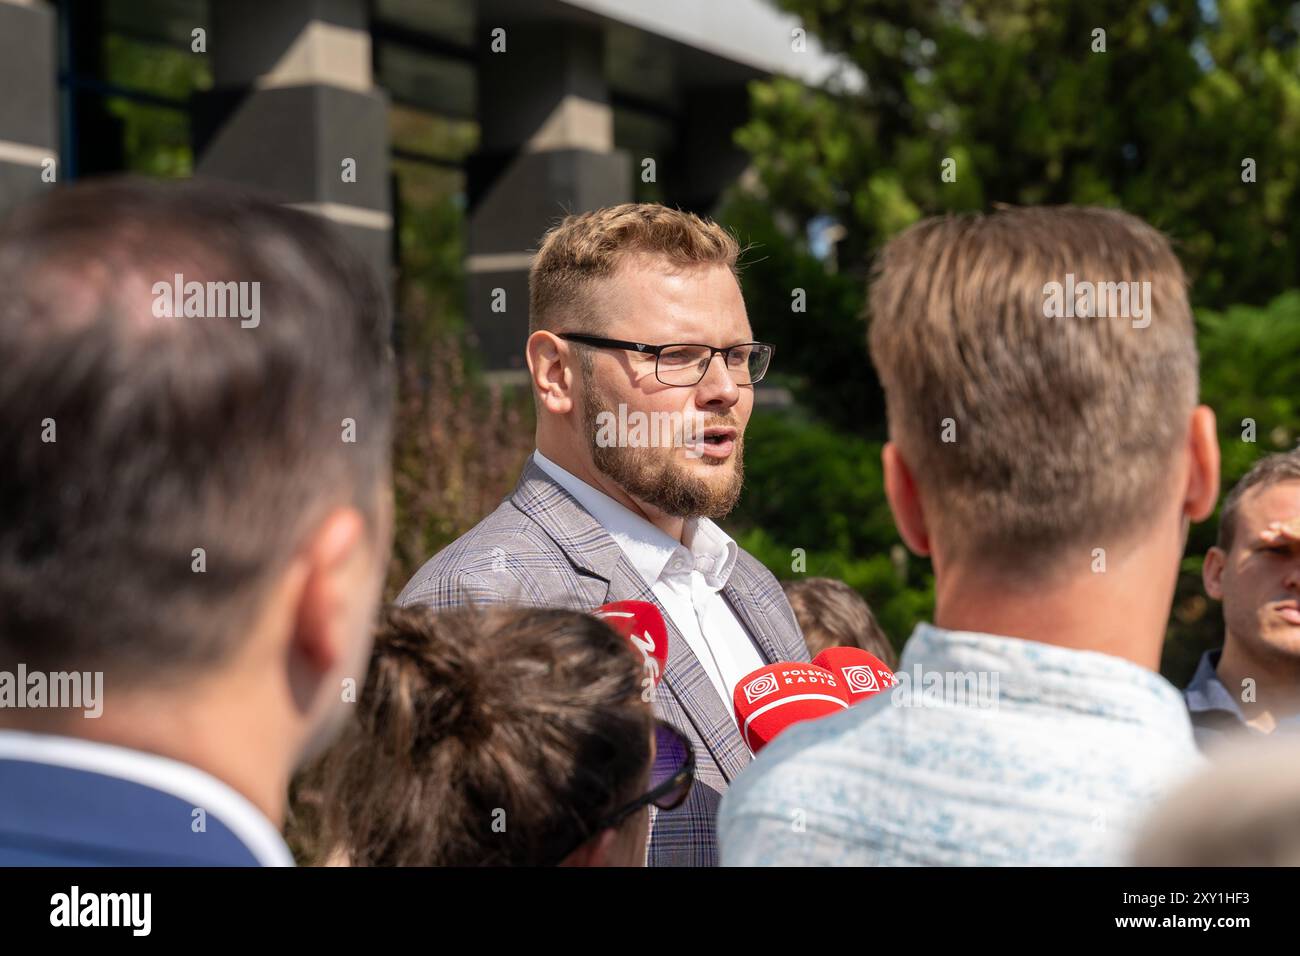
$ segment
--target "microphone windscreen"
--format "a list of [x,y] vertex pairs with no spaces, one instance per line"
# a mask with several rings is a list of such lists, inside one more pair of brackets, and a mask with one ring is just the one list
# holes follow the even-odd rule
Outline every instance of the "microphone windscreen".
[[825,716],[848,708],[849,700],[842,683],[832,672],[818,665],[792,662],[777,662],[751,672],[738,682],[733,693],[733,703],[738,727],[747,745],[755,755],[768,743],[792,724]]
[[657,606],[650,602],[635,600],[625,600],[602,605],[594,615],[603,620],[616,631],[625,637],[643,665],[642,699],[648,703],[652,700],[654,689],[661,679],[668,659],[668,635],[666,623]]
[[850,703],[854,704],[871,697],[883,690],[893,686],[897,683],[892,670],[876,656],[860,648],[847,646],[828,648],[814,658],[813,663],[825,668],[838,677],[848,696]]

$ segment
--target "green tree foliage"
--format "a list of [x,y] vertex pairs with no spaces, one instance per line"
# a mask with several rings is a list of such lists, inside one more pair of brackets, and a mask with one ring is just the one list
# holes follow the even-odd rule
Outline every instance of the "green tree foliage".
[[[1196,301],[1216,308],[1235,303],[1262,304],[1279,291],[1300,284],[1300,14],[1289,0],[1135,3],[1130,0],[970,0],[949,4],[888,0],[781,0],[829,50],[845,55],[866,79],[862,91],[838,95],[779,79],[752,88],[753,120],[738,133],[776,207],[803,221],[830,212],[849,228],[844,252],[861,259],[922,215],[985,208],[995,202],[1026,204],[1082,203],[1120,206],[1173,236],[1195,282]],[[940,177],[944,159],[955,160],[955,182]],[[1243,182],[1243,161],[1254,160],[1256,183]]]
[[791,412],[757,412],[746,430],[746,493],[732,520],[738,542],[784,581],[807,575],[839,578],[864,594],[889,637],[899,648],[917,621],[929,617],[933,609],[933,579],[928,560],[912,558],[898,540],[885,496],[880,466],[881,443],[844,434],[795,410]]
[[801,404],[816,411],[819,417],[842,428],[859,430],[884,421],[883,395],[868,356],[862,312],[865,276],[859,271],[831,272],[808,250],[806,242],[788,237],[775,222],[770,204],[739,192],[728,203],[720,217],[748,244],[741,261],[741,280],[755,337],[775,345],[772,379],[790,387]]
[[[927,561],[901,560],[880,477],[879,443],[885,436],[882,396],[866,355],[864,313],[870,257],[893,235],[925,216],[1012,204],[1096,204],[1125,208],[1170,234],[1190,276],[1200,338],[1203,399],[1218,413],[1225,491],[1263,454],[1294,446],[1300,435],[1300,290],[1300,247],[1300,6],[1279,0],[1183,0],[1136,4],[1114,0],[965,0],[947,5],[903,0],[779,0],[827,49],[843,55],[866,81],[814,89],[780,78],[751,86],[752,118],[736,135],[757,170],[758,187],[735,191],[722,217],[749,245],[742,280],[756,335],[778,345],[773,377],[790,385],[803,410],[792,415],[756,414],[747,441],[747,493],[736,519],[739,538],[781,578],[793,578],[792,549],[806,549],[807,573],[841,577],[865,594],[896,643],[932,611],[933,583]],[[1189,677],[1199,652],[1221,640],[1221,614],[1202,592],[1199,565],[1217,530],[1212,520],[1192,528],[1173,609],[1163,670],[1176,683]],[[834,271],[812,254],[806,227],[825,215],[845,226]],[[795,288],[806,291],[806,314],[790,309]],[[1243,441],[1247,419],[1255,421],[1255,442]],[[941,175],[950,158],[955,180]]]

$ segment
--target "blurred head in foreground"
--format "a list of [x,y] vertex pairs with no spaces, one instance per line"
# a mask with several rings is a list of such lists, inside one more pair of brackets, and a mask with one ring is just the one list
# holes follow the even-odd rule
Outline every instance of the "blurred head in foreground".
[[1136,841],[1132,862],[1139,866],[1300,866],[1300,737],[1280,736],[1271,738],[1239,741],[1217,752],[1214,765],[1191,779],[1151,812]]
[[874,655],[893,670],[897,665],[897,656],[888,638],[880,627],[868,604],[859,593],[843,581],[822,577],[805,578],[781,583],[803,633],[810,655],[814,657],[829,647],[857,647]]
[[281,818],[292,770],[341,723],[343,682],[363,676],[391,538],[389,459],[392,393],[386,298],[368,266],[322,219],[213,183],[109,179],[60,188],[14,214],[0,229],[0,449],[0,659],[46,670],[103,671],[106,699],[97,720],[53,709],[0,711],[0,725],[95,739],[188,762],[233,786],[273,820]]
[[675,760],[686,770],[679,738],[656,723],[650,706],[642,700],[641,666],[623,637],[592,616],[559,609],[465,608],[442,611],[414,607],[389,609],[376,636],[369,677],[356,713],[335,747],[305,773],[299,786],[298,841],[315,861],[364,865],[643,865],[652,790],[663,804],[669,776],[677,788],[689,788],[690,774],[660,773]]
[[1001,209],[988,216],[948,216],[926,220],[893,239],[881,254],[871,292],[870,350],[886,395],[890,440],[883,451],[886,492],[902,539],[914,552],[932,557],[936,582],[935,619],[940,626],[1025,637],[1122,656],[1156,670],[1189,522],[1208,518],[1217,502],[1219,457],[1213,412],[1198,402],[1198,358],[1184,272],[1166,237],[1122,210],[1067,206]]

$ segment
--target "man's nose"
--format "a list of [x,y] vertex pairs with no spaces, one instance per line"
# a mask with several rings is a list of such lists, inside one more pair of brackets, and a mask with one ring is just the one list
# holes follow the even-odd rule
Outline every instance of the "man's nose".
[[1283,582],[1286,588],[1300,595],[1300,551],[1293,551],[1290,559],[1288,563]]
[[715,353],[709,361],[704,376],[697,385],[696,396],[697,404],[707,405],[715,404],[734,405],[739,398],[739,388],[727,367],[725,354]]

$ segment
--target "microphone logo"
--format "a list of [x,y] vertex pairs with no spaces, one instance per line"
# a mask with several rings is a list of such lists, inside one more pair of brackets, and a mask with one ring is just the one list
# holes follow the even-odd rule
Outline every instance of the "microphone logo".
[[769,673],[758,677],[746,684],[743,688],[747,701],[751,704],[757,700],[776,692],[779,688],[775,676]]
[[842,667],[841,670],[849,690],[852,693],[876,693],[881,689],[877,675],[871,665],[850,665]]

